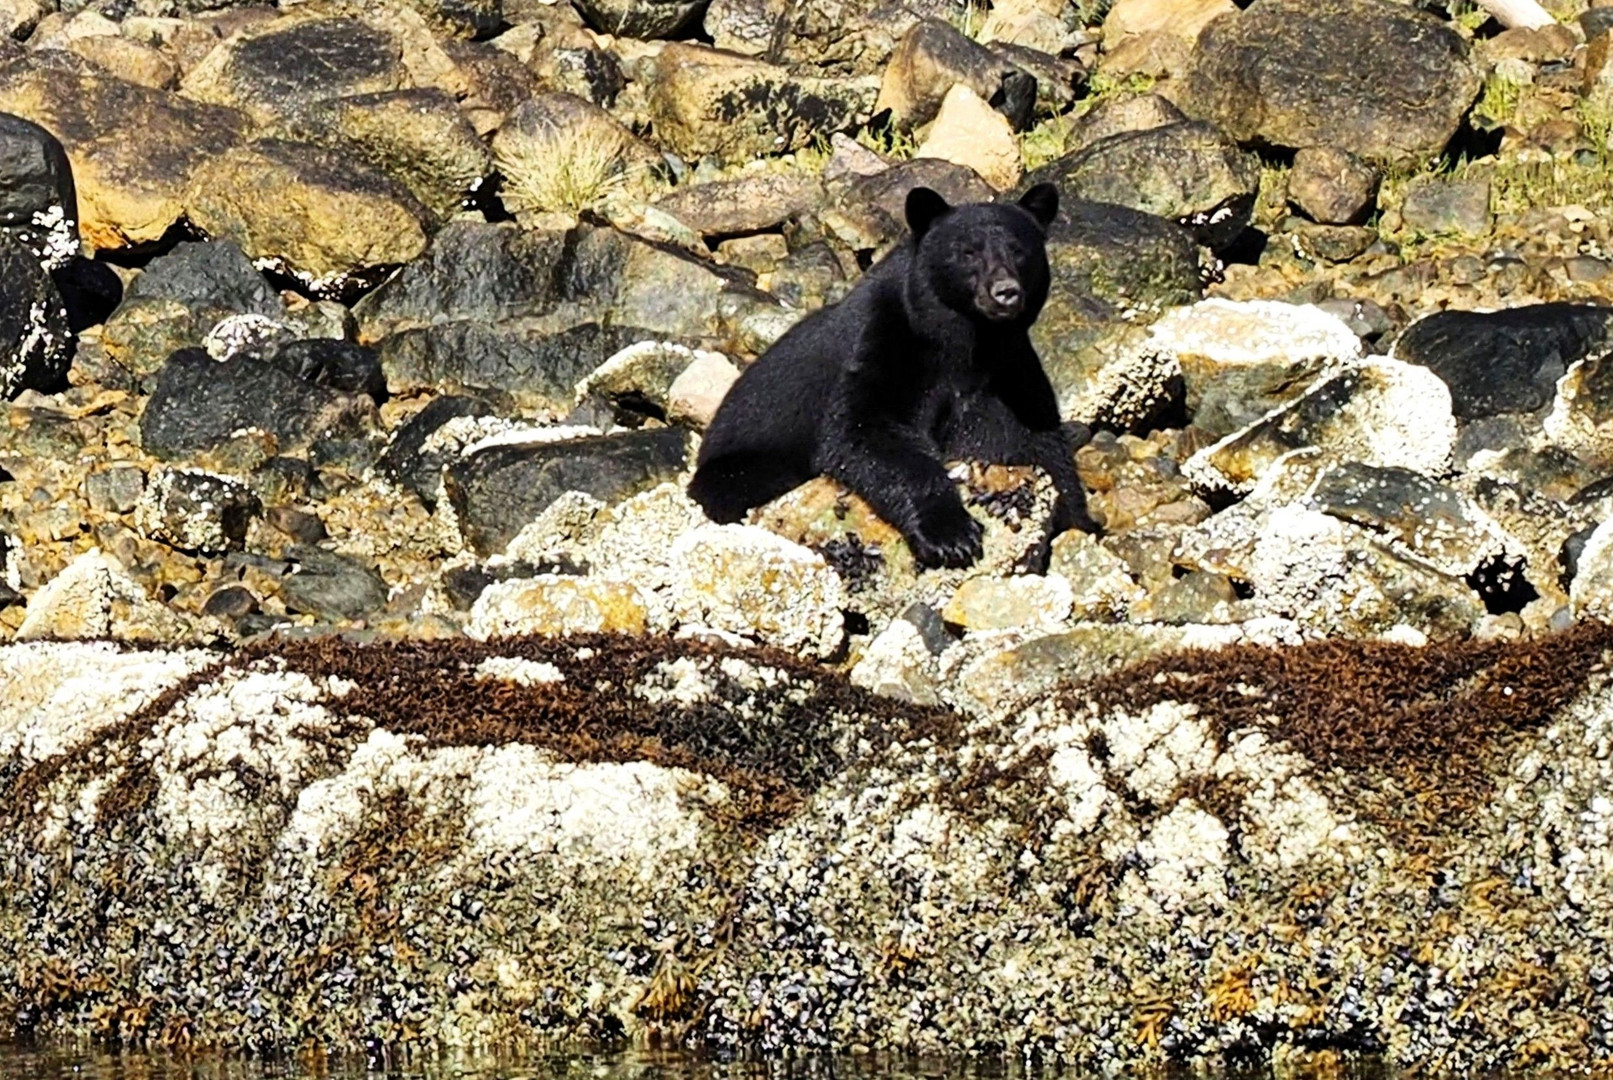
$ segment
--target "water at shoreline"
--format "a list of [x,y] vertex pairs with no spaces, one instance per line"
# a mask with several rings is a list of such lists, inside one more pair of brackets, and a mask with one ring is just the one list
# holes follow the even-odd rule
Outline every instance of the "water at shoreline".
[[[1003,1061],[899,1057],[883,1055],[725,1061],[682,1052],[633,1051],[593,1052],[570,1051],[510,1056],[449,1055],[394,1061],[314,1057],[268,1060],[210,1055],[174,1055],[59,1046],[0,1043],[0,1080],[788,1080],[1089,1080],[1098,1074],[1026,1067]],[[1364,1064],[1359,1067],[1325,1072],[1331,1080],[1387,1080],[1387,1072]],[[1269,1077],[1269,1070],[1254,1069],[1237,1075],[1246,1078]],[[1189,1074],[1149,1072],[1148,1080]]]

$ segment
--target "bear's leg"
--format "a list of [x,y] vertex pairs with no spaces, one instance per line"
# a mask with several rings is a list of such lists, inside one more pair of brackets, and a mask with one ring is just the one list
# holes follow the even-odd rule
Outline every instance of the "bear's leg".
[[812,479],[815,474],[802,469],[782,455],[740,453],[717,457],[700,465],[690,482],[688,492],[714,523],[725,524],[738,522],[750,508],[762,505]]
[[1058,494],[1053,523],[1053,536],[1073,527],[1092,534],[1100,530],[1087,513],[1085,490],[1076,471],[1074,457],[1077,442],[1062,427],[1039,431],[1028,428],[1003,401],[994,397],[982,397],[971,402],[955,416],[949,425],[945,445],[949,456],[1008,465],[1036,465],[1048,473]]
[[982,555],[982,525],[969,515],[942,463],[910,435],[885,427],[858,429],[855,437],[826,438],[823,458],[820,469],[866,500],[879,516],[901,532],[922,567],[966,567]]

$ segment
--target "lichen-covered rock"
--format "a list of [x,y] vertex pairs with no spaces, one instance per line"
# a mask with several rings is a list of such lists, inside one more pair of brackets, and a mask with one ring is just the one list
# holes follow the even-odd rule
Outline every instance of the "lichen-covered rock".
[[812,65],[862,75],[877,74],[907,34],[923,19],[955,20],[967,10],[962,0],[907,0],[896,5],[878,0],[825,0],[810,7],[801,7],[786,0],[712,0],[704,19],[704,27],[718,48],[748,56],[762,56],[777,62]]
[[1058,575],[1070,584],[1072,591],[1071,617],[1075,620],[1098,622],[1123,619],[1130,605],[1143,597],[1144,592],[1129,573],[1123,560],[1107,550],[1091,535],[1072,529],[1053,540],[1048,575]]
[[1333,147],[1304,147],[1296,152],[1288,180],[1287,198],[1317,223],[1341,225],[1355,223],[1364,217],[1374,198],[1381,178],[1377,169],[1346,151]]
[[1306,497],[1307,503],[1335,517],[1381,532],[1409,551],[1452,576],[1472,575],[1485,561],[1518,554],[1517,545],[1480,507],[1452,487],[1403,468],[1379,468],[1347,462],[1322,472]]
[[848,675],[852,684],[896,700],[927,705],[940,705],[937,657],[923,631],[909,618],[900,618],[893,621],[869,642]]
[[684,467],[687,455],[686,436],[682,431],[666,428],[607,435],[575,433],[560,429],[518,430],[477,443],[444,470],[444,488],[466,543],[482,556],[499,552],[546,508],[566,492],[580,492],[606,501],[617,500],[655,486]]
[[363,559],[303,544],[289,546],[287,552],[292,564],[290,572],[279,581],[279,594],[288,611],[310,615],[328,622],[361,620],[376,614],[387,602],[389,591],[386,583],[372,566]]
[[1286,147],[1334,146],[1375,162],[1424,162],[1443,150],[1479,89],[1480,76],[1460,35],[1428,14],[1381,0],[1259,0],[1246,11],[1214,20],[1198,35],[1181,103],[1189,113],[1211,121],[1241,142],[1258,141]]
[[649,109],[659,142],[686,158],[695,159],[710,154],[732,163],[802,149],[814,139],[853,127],[871,116],[878,86],[870,81],[793,74],[787,68],[697,46],[675,43],[664,47],[656,61],[656,75],[650,89]]
[[1271,464],[1295,449],[1314,446],[1339,459],[1371,465],[1404,468],[1427,475],[1439,475],[1448,467],[1457,432],[1446,385],[1427,369],[1385,358],[1371,358],[1344,370],[1322,376],[1299,397],[1252,424],[1197,452],[1182,466],[1185,474],[1204,489],[1246,493]]
[[1602,306],[1549,302],[1489,312],[1448,311],[1432,313],[1406,329],[1395,342],[1392,355],[1400,360],[1427,366],[1450,386],[1454,413],[1464,421],[1511,413],[1534,413],[1550,403],[1555,385],[1573,364],[1605,349],[1613,319],[1613,311]]
[[682,621],[723,631],[806,654],[827,658],[839,649],[844,631],[841,581],[822,556],[763,529],[744,525],[704,525],[680,536],[669,554],[673,575],[673,603]]
[[230,478],[197,470],[160,469],[151,479],[134,511],[135,527],[147,537],[182,550],[214,555],[243,547],[250,522],[262,512],[261,501],[247,486]]
[[705,0],[584,0],[577,6],[594,28],[605,34],[646,39],[671,37],[696,18],[704,10]]
[[1463,235],[1476,237],[1488,234],[1491,223],[1491,193],[1489,181],[1475,178],[1460,179],[1428,177],[1419,179],[1408,185],[1400,210],[1402,221],[1406,227],[1420,233],[1435,236]]
[[788,315],[775,298],[757,289],[743,273],[605,227],[518,229],[513,226],[457,221],[444,228],[422,259],[410,264],[356,305],[361,341],[379,343],[394,391],[423,386],[499,389],[553,402],[557,396],[569,402],[574,383],[617,351],[637,342],[659,339],[740,348],[760,317]]
[[970,631],[1055,627],[1069,617],[1073,602],[1071,583],[1060,575],[1050,574],[1046,576],[1027,575],[1004,578],[981,576],[970,578],[959,587],[942,612],[942,617],[949,623]]
[[759,172],[728,179],[679,186],[658,199],[653,205],[704,236],[736,236],[771,229],[802,213],[816,208],[824,198],[823,184],[818,177],[791,172]]
[[[728,1052],[856,1044],[937,1052],[1030,1047],[1079,1067],[1151,1068],[1179,1056],[1210,1066],[1247,1055],[1256,1031],[1275,1057],[1302,1056],[1316,1038],[1368,1040],[1391,1066],[1481,1071],[1545,1059],[1561,1069],[1598,1067],[1605,1051],[1574,1033],[1613,1017],[1597,988],[1613,853],[1604,810],[1613,634],[1596,625],[1532,642],[1241,644],[1237,628],[1135,628],[1131,646],[1082,654],[1095,679],[1008,683],[973,718],[875,696],[778,652],[615,635],[359,646],[331,639],[263,644],[237,654],[112,653],[105,645],[26,645],[1,649],[0,747],[8,791],[0,840],[0,932],[22,947],[0,950],[0,975],[16,994],[0,1031],[81,1036],[140,987],[126,1030],[256,1047],[410,1037],[430,1045],[576,1038],[603,1030],[647,1044],[701,1016],[700,1042]],[[1560,972],[1520,1012],[1512,965],[1546,947]],[[1048,658],[1100,647],[1072,632],[1041,639]],[[105,668],[127,693],[86,685]],[[1161,655],[1162,643],[1231,646]],[[43,894],[24,887],[43,872],[56,884]]]
[[298,116],[313,104],[329,99],[407,89],[416,84],[404,59],[404,45],[395,34],[366,20],[338,15],[307,16],[295,15],[249,28],[218,45],[184,77],[183,90],[190,99],[244,110],[259,126],[269,126]]
[[672,382],[667,391],[667,411],[670,419],[702,430],[709,425],[722,401],[740,374],[740,370],[723,354],[697,349],[693,358]]
[[1173,222],[1120,206],[1065,200],[1047,238],[1052,285],[1046,306],[1030,332],[1067,418],[1129,427],[1171,400],[1177,368],[1157,351],[1144,346],[1145,334],[1136,324],[1149,322],[1165,309],[1198,301],[1202,290],[1198,249],[1189,233]]
[[317,102],[282,129],[289,135],[342,152],[349,152],[403,186],[430,214],[433,227],[453,216],[492,170],[492,154],[453,97],[437,87],[388,91],[327,99]]
[[1037,568],[1046,561],[1054,493],[1051,481],[1036,469],[973,465],[960,466],[954,473],[964,505],[984,527],[982,558],[971,568],[919,570],[902,535],[873,511],[866,502],[828,478],[817,478],[753,512],[751,521],[822,555],[845,583],[845,606],[867,618],[876,630],[917,603],[940,609],[966,579],[979,575],[1006,575],[1018,569]]
[[920,21],[902,38],[884,71],[875,111],[890,110],[891,120],[905,129],[916,129],[935,120],[946,98],[958,86],[964,86],[982,100],[992,102],[1016,129],[1027,126],[1036,101],[1037,82],[1033,75],[960,32],[947,22],[933,18]]
[[27,250],[47,271],[66,266],[80,250],[77,198],[70,162],[60,141],[43,127],[21,117],[0,113],[0,229]]
[[1251,553],[1246,572],[1258,602],[1268,611],[1292,618],[1314,630],[1361,638],[1407,625],[1435,639],[1466,635],[1486,611],[1478,595],[1460,578],[1441,573],[1435,566],[1397,554],[1375,543],[1364,529],[1332,515],[1295,506],[1282,508],[1267,517]]
[[102,73],[66,70],[31,59],[9,62],[0,76],[0,109],[35,122],[58,136],[72,164],[82,237],[89,249],[102,250],[158,241],[184,214],[186,192],[197,169],[239,143],[247,133],[249,118],[236,110],[186,99],[170,92],[142,87]]
[[310,144],[266,138],[229,150],[197,169],[186,199],[186,215],[208,234],[233,240],[258,264],[295,277],[313,292],[337,296],[378,281],[393,269],[416,258],[425,250],[431,217],[405,186],[347,154]]
[[1575,361],[1558,381],[1555,399],[1545,421],[1545,431],[1552,442],[1598,468],[1613,467],[1613,360],[1606,351],[1598,350],[1595,355]]
[[649,612],[644,600],[633,585],[620,582],[549,574],[492,584],[478,596],[465,629],[472,638],[484,641],[494,637],[531,634],[554,635],[597,633],[641,634],[646,632]]
[[1613,522],[1602,522],[1583,538],[1573,559],[1572,580],[1569,593],[1576,617],[1599,619],[1613,624]]
[[0,230],[0,399],[10,399],[27,388],[49,393],[63,388],[73,353],[74,339],[62,297],[46,268],[20,240]]
[[[647,341],[631,345],[616,353],[576,384],[576,401],[581,402],[594,398],[625,411],[665,419],[671,414],[673,388],[681,377],[698,363],[715,381],[716,400],[709,401],[710,410],[705,414],[708,421],[726,388],[737,378],[738,372],[723,354],[693,349],[670,342]],[[691,382],[684,385],[686,391],[692,386]],[[726,368],[727,380],[722,380]]]
[[200,349],[184,349],[172,355],[157,373],[153,389],[139,418],[141,445],[152,455],[169,461],[221,444],[246,428],[268,433],[281,451],[303,450],[319,439],[356,437],[368,432],[375,423],[375,402],[366,395],[325,387],[291,373],[273,363],[242,354],[219,362]]
[[1025,183],[1054,182],[1066,197],[1122,206],[1186,224],[1210,248],[1229,246],[1249,223],[1260,179],[1260,162],[1256,155],[1240,148],[1210,124],[1199,122],[1182,122],[1111,135],[1040,168],[1027,177]]
[[887,168],[851,168],[828,184],[831,204],[819,213],[824,223],[838,239],[854,250],[877,250],[899,239],[906,233],[905,198],[913,188],[921,186],[936,190],[951,204],[991,201],[995,191],[972,169],[936,158],[918,157]]
[[1188,307],[1170,310],[1149,328],[1149,343],[1174,361],[1182,376],[1187,408],[1195,426],[1220,437],[1229,434],[1298,396],[1323,373],[1361,357],[1360,339],[1339,318],[1310,305],[1297,305],[1268,301],[1231,301],[1214,297]]
[[486,324],[545,312],[554,301],[550,290],[552,269],[567,241],[566,233],[553,230],[523,230],[510,223],[494,224],[470,220],[451,221],[434,235],[423,256],[410,262],[355,306],[362,341],[373,342],[402,331],[445,321],[469,320]]

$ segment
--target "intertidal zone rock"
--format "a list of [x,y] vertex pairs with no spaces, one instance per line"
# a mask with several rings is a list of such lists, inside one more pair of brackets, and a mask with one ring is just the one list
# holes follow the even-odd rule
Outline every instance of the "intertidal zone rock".
[[250,1048],[680,1038],[726,1050],[846,1047],[1027,1053],[1086,1066],[1197,1065],[1338,1046],[1453,1075],[1518,1066],[1605,1068],[1613,1019],[1606,952],[1613,873],[1606,748],[1613,733],[1612,629],[1589,624],[1529,643],[1322,643],[1157,655],[1133,668],[994,705],[973,717],[876,696],[780,651],[613,635],[363,645],[327,638],[218,653],[43,642],[0,648],[0,987],[0,1038],[117,1032],[119,1039]]

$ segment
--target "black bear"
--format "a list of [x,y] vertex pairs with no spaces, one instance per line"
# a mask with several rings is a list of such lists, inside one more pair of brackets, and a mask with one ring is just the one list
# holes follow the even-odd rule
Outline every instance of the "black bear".
[[934,190],[916,187],[906,197],[905,214],[912,237],[868,271],[842,302],[803,318],[746,370],[725,396],[702,443],[689,493],[713,520],[723,524],[823,473],[860,495],[905,537],[922,566],[968,566],[981,556],[982,527],[965,509],[943,463],[951,458],[1040,466],[1052,476],[1059,494],[1054,531],[1075,527],[1094,532],[1074,463],[1074,441],[1061,426],[1055,395],[1027,335],[1050,289],[1044,236],[1059,207],[1056,188],[1045,183],[1029,189],[1017,203],[950,205]]

